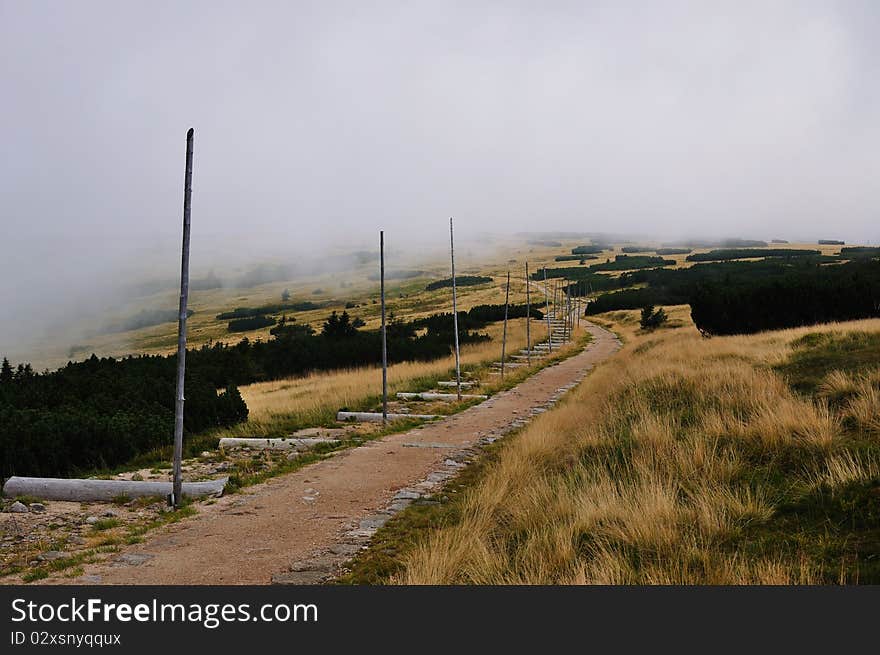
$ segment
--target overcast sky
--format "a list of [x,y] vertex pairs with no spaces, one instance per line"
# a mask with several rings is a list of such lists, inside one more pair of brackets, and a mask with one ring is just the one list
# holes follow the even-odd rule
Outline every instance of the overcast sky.
[[193,266],[210,266],[208,253],[234,249],[255,257],[318,252],[335,240],[371,239],[382,226],[398,239],[444,240],[447,216],[455,215],[463,238],[483,229],[629,230],[668,236],[823,237],[876,242],[880,237],[876,213],[880,180],[880,2],[620,2],[160,2],[0,0],[0,134],[0,213],[3,253],[0,263],[0,337],[11,332],[13,306],[38,311],[28,299],[50,293],[72,300],[102,272],[113,274],[141,261],[172,269],[178,257],[185,131],[196,129],[193,217]]

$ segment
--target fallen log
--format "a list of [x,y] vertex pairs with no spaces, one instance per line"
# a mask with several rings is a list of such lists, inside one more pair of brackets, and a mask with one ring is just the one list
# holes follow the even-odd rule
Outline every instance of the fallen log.
[[[456,387],[457,383],[453,380],[454,381],[438,381],[437,384],[440,387]],[[463,388],[470,388],[476,385],[475,383],[462,381],[460,386]]]
[[322,437],[294,438],[221,438],[219,444],[220,448],[224,449],[241,448],[275,450],[297,450],[314,446],[321,443],[338,443],[338,439]]
[[[167,497],[172,491],[172,483],[159,481],[42,478],[13,476],[9,478],[3,487],[4,496],[11,497],[24,495],[49,500],[86,502],[93,501],[111,501],[120,497],[134,498],[145,497]],[[182,494],[194,498],[222,494],[229,477],[225,477],[215,480],[183,483]]]
[[[384,420],[382,412],[357,412],[339,411],[337,414],[337,421],[370,422],[381,422]],[[439,415],[401,414],[402,413],[388,413],[386,419],[391,421],[405,419],[429,420],[439,418]]]
[[[449,393],[421,392],[399,392],[395,395],[400,399],[405,400],[426,400],[453,401],[458,399],[457,394]],[[478,399],[485,400],[489,396],[480,394],[462,394],[461,399]]]

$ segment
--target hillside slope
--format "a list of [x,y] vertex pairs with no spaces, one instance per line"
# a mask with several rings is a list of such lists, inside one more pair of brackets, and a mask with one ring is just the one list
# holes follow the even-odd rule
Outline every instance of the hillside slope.
[[393,581],[405,583],[512,583],[697,584],[880,583],[880,319],[708,340],[697,334],[684,307],[672,309],[673,327],[644,334],[633,311],[600,316],[626,339],[620,355],[604,363],[554,411],[546,413],[503,447],[478,481],[462,494],[442,527],[431,530],[408,551]]

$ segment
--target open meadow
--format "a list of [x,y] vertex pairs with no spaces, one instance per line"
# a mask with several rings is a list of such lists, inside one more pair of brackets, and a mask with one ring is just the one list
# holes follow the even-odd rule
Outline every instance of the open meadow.
[[880,320],[874,319],[731,337],[703,338],[694,327],[686,307],[675,307],[668,326],[651,332],[640,329],[636,311],[596,316],[596,321],[622,334],[624,351],[598,367],[556,410],[540,417],[494,452],[483,467],[428,530],[412,532],[392,582],[411,584],[756,584],[876,583],[880,581],[878,515],[880,472]]

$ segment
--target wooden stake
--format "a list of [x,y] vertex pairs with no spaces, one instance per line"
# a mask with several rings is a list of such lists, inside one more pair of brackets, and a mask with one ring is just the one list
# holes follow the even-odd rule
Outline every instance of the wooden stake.
[[571,327],[570,320],[571,316],[570,309],[570,300],[569,285],[567,281],[564,284],[562,300],[565,314],[564,323],[564,332],[566,341],[570,341]]
[[385,292],[385,275],[384,252],[384,231],[380,231],[380,286],[381,308],[381,328],[382,350],[382,411],[383,423],[387,423],[388,411],[387,365],[386,313]]
[[554,318],[557,322],[559,319],[558,304],[559,282],[559,278],[554,279],[553,300],[553,310]]
[[450,242],[451,264],[453,310],[454,332],[455,364],[456,370],[456,381],[457,397],[460,402],[462,395],[461,388],[460,358],[457,308],[456,285],[454,254],[453,219],[454,218],[450,217]]
[[187,133],[186,144],[183,220],[183,227],[180,294],[179,302],[177,372],[173,461],[173,481],[170,502],[175,507],[179,507],[182,501],[182,457],[183,435],[186,340],[186,331],[189,273],[190,234],[194,129],[190,128]]
[[510,271],[508,271],[507,276],[505,306],[503,332],[501,362],[501,378],[503,381],[505,368],[506,344],[507,327],[508,319],[509,294],[510,288]]
[[549,351],[552,355],[552,334],[550,314],[550,304],[548,288],[548,283],[546,270],[546,266],[543,267],[545,302],[545,316],[547,324],[548,334],[548,341]]
[[585,285],[583,281],[579,285],[580,289],[579,290],[578,318],[578,326],[580,326],[580,322],[582,313],[585,306],[584,301],[584,287]]
[[528,263],[526,260],[525,267],[525,278],[527,302],[527,317],[526,315],[527,322],[526,326],[527,338],[527,362],[530,367],[531,363],[531,351],[530,328],[530,288],[528,268]]
[[574,323],[573,308],[573,301],[572,290],[570,285],[566,286],[567,294],[567,312],[569,327],[569,331],[570,339],[573,338]]

